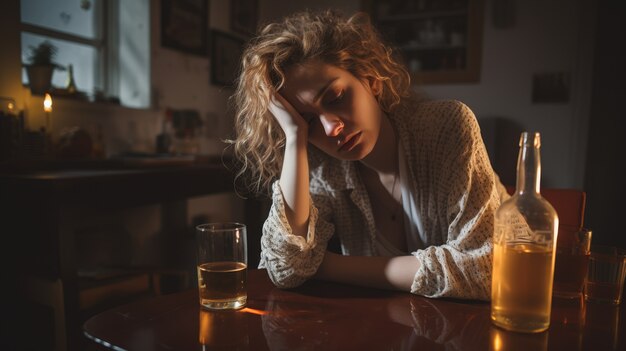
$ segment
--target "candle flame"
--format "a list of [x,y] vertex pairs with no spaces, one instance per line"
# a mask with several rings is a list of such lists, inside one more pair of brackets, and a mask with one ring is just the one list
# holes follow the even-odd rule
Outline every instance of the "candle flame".
[[52,99],[50,95],[51,94],[46,93],[45,96],[43,104],[44,106],[44,111],[47,112],[52,112]]

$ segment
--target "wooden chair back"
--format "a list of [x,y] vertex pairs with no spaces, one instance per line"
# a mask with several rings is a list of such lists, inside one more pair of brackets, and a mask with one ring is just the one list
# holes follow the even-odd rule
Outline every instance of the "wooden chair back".
[[[541,190],[541,194],[555,209],[559,217],[560,226],[564,226],[580,228],[584,227],[584,217],[586,201],[586,194],[584,191],[576,189],[560,188],[545,188]],[[515,191],[514,187],[507,186],[507,191],[511,194]]]

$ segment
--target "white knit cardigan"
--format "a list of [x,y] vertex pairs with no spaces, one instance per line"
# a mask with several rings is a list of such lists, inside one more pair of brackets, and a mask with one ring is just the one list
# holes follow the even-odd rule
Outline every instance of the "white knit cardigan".
[[[506,191],[493,171],[473,112],[463,103],[452,100],[432,100],[406,103],[389,117],[402,145],[409,178],[407,182],[417,208],[419,238],[407,238],[410,252],[421,263],[411,286],[412,293],[429,297],[448,297],[489,300],[492,268],[492,239],[495,212],[502,199],[506,198]],[[268,217],[264,224],[261,245],[260,268],[265,268],[275,285],[282,288],[296,287],[315,274],[324,256],[328,241],[334,235],[338,235],[343,255],[376,256],[376,227],[367,192],[358,174],[354,162],[334,159],[311,146],[309,150],[310,168],[310,213],[307,239],[293,234],[286,218],[282,193],[278,181],[273,184],[273,203]]]

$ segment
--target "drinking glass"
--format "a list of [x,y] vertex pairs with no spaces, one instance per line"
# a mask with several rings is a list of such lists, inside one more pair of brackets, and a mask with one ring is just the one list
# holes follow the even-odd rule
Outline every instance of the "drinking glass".
[[247,301],[247,250],[246,225],[240,223],[226,222],[224,223],[211,223],[201,224],[196,227],[197,251],[197,266],[199,297],[200,305],[206,308],[215,310],[232,309],[238,309],[244,307]]
[[591,241],[592,237],[592,230],[564,226],[559,228],[556,255],[553,291],[553,296],[564,298],[581,298],[583,291],[585,282],[587,275]]
[[620,304],[626,270],[626,250],[621,249],[616,247],[600,245],[593,245],[591,249],[588,275],[584,293],[586,301],[604,302],[616,305]]

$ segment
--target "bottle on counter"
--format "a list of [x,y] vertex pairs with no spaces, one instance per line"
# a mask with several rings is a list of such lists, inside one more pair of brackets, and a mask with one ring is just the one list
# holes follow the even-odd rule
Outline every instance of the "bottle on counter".
[[75,94],[77,91],[77,89],[74,77],[73,66],[72,64],[69,64],[68,70],[68,74],[66,84],[66,89],[68,94]]
[[492,323],[507,330],[521,332],[541,332],[549,328],[555,257],[559,221],[558,216],[551,204],[540,195],[541,162],[540,157],[540,133],[522,132],[520,139],[520,148],[518,156],[516,190],[512,197],[501,204],[495,215],[491,314]]

